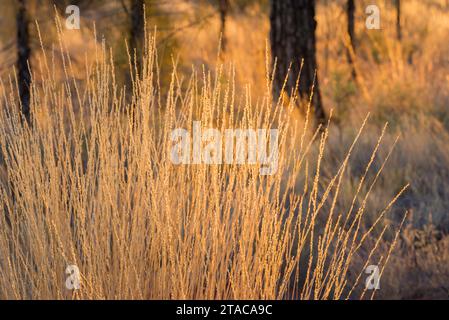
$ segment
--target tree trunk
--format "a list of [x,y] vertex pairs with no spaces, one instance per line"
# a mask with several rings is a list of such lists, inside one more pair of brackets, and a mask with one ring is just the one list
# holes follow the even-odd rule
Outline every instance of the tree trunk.
[[397,0],[395,1],[396,5],[396,28],[398,42],[402,40],[401,19],[401,1],[399,0]]
[[347,31],[349,38],[350,42],[349,44],[350,46],[347,53],[348,61],[351,66],[352,77],[355,79],[356,77],[356,72],[354,64],[353,58],[355,55],[356,48],[355,37],[355,5],[354,0],[347,0],[347,5],[346,9],[347,15]]
[[316,57],[316,43],[315,32],[316,28],[315,11],[315,0],[282,0],[284,1],[271,0],[271,7],[270,20],[271,28],[270,32],[271,48],[273,59],[277,59],[277,67],[275,77],[273,80],[273,94],[275,98],[279,96],[287,74],[290,63],[293,63],[291,68],[292,74],[288,77],[285,89],[289,95],[295,89],[297,77],[300,71],[301,63],[301,59],[304,59],[304,64],[301,72],[299,84],[299,93],[301,98],[305,99],[309,99],[313,87],[313,94],[312,103],[316,120],[320,123],[324,123],[326,117],[323,109],[319,85],[318,76],[315,77],[317,68]]
[[229,7],[229,1],[227,0],[219,0],[219,7],[221,26],[220,25],[221,41],[221,47],[223,51],[226,51],[227,41],[225,30],[226,20]]
[[[142,66],[143,47],[144,39],[144,22],[145,18],[144,5],[144,0],[132,0],[131,7],[131,21],[130,38],[131,52],[133,57],[132,59],[132,63],[135,63],[139,72]],[[134,48],[136,52],[136,59],[134,59]]]
[[355,50],[355,6],[354,0],[348,0],[347,3],[347,31],[350,39],[350,43],[353,49]]
[[31,52],[29,44],[29,34],[27,13],[25,0],[18,0],[18,10],[16,18],[17,28],[17,58],[18,80],[19,93],[23,115],[28,123],[30,122],[30,89],[31,77],[28,66],[28,62],[30,58]]

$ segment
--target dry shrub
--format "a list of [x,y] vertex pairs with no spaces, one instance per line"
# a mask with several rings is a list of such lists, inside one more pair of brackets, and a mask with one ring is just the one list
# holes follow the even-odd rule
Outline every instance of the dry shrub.
[[[44,55],[38,67],[45,80],[32,83],[32,122],[29,126],[18,114],[19,105],[13,80],[5,90],[0,115],[0,141],[3,173],[0,189],[0,299],[115,299],[119,298],[132,299],[339,299],[353,296],[353,290],[359,283],[365,267],[370,263],[379,264],[382,273],[389,257],[373,262],[371,258],[389,225],[381,225],[386,214],[403,189],[377,213],[372,225],[361,233],[366,203],[389,155],[383,161],[370,181],[365,180],[377,153],[384,131],[375,145],[346,208],[336,207],[352,151],[365,125],[365,121],[330,178],[322,180],[321,162],[326,158],[327,129],[319,130],[309,137],[310,120],[299,126],[290,116],[295,108],[295,98],[290,99],[286,108],[283,103],[273,104],[270,93],[270,77],[266,79],[267,92],[254,103],[249,91],[240,100],[235,97],[234,69],[220,66],[213,72],[194,73],[187,82],[182,80],[174,68],[170,87],[164,93],[159,89],[157,76],[155,38],[148,36],[143,71],[134,75],[130,92],[117,86],[112,60],[104,44],[93,52],[96,62],[86,66],[85,80],[81,83],[72,78],[73,67],[69,55],[62,55],[66,80],[60,85],[50,72],[53,59]],[[259,128],[280,130],[278,171],[272,176],[260,176],[259,165],[173,165],[169,158],[171,131],[176,128],[190,129],[194,120],[201,121],[203,128]],[[78,266],[82,276],[81,289],[73,292],[65,288],[65,268],[72,263]],[[360,269],[350,271],[360,276],[349,282],[348,273],[353,258],[362,248],[366,254]],[[398,234],[396,230],[390,244],[394,244]],[[60,46],[63,53],[65,45],[61,39]],[[367,238],[373,246],[366,248]],[[317,146],[317,153],[309,152]]]

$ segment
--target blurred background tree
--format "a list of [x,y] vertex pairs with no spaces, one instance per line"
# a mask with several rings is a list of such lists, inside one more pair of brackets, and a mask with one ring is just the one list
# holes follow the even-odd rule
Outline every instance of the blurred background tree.
[[395,0],[396,12],[396,28],[398,42],[402,40],[401,19],[401,0]]
[[139,72],[141,71],[143,50],[144,37],[145,31],[145,0],[131,0],[131,11],[130,15],[131,23],[129,39],[131,47],[132,62],[133,66],[135,64]]
[[21,107],[23,115],[28,122],[30,122],[30,92],[31,76],[29,66],[29,62],[31,55],[29,28],[29,19],[27,11],[27,4],[26,0],[18,0],[18,4],[16,20],[17,28],[17,68],[18,72],[17,76],[18,80],[18,85]]
[[356,48],[355,22],[355,4],[354,0],[347,0],[346,8],[347,20],[347,32],[349,37],[349,41],[347,53],[348,61],[351,66],[351,72],[354,79],[356,78],[356,70],[354,64],[355,62],[353,61],[355,56]]
[[[326,118],[322,102],[317,70],[316,51],[316,41],[315,32],[317,25],[315,18],[315,6],[316,4],[314,0],[291,0],[279,1],[271,0],[270,27],[271,53],[276,65],[276,73],[274,79],[273,87],[274,96],[278,97],[281,93],[289,68],[291,72],[285,84],[285,90],[288,95],[296,90],[297,77],[300,75],[299,82],[299,94],[302,99],[307,101],[313,91],[312,101],[315,117],[318,123],[323,124]],[[301,69],[301,59],[303,59],[303,64]]]

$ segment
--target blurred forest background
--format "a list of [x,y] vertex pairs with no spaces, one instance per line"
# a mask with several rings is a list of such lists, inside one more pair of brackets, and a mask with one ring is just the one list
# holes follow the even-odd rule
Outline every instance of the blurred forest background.
[[[389,123],[386,141],[374,163],[379,167],[398,134],[400,139],[379,182],[373,191],[367,205],[367,212],[375,212],[407,183],[411,186],[394,206],[388,222],[397,225],[405,211],[411,212],[383,278],[377,297],[398,299],[449,298],[449,41],[449,0],[379,0],[375,1],[319,0],[310,2],[315,6],[316,30],[316,63],[322,107],[326,116],[333,110],[330,132],[329,155],[323,164],[323,172],[330,172],[342,158],[367,113],[371,114],[367,131],[356,148],[349,167],[352,177],[344,181],[342,195],[338,201],[350,203],[358,181],[385,122]],[[82,27],[78,30],[61,30],[71,56],[80,71],[79,82],[83,81],[83,66],[94,58],[94,22],[98,42],[104,41],[112,48],[119,83],[127,84],[128,57],[124,40],[132,47],[139,47],[143,20],[138,10],[144,4],[148,30],[157,30],[158,63],[162,88],[168,85],[174,64],[180,74],[188,77],[192,69],[213,69],[219,63],[235,65],[236,90],[250,90],[252,99],[257,100],[266,90],[265,78],[267,59],[271,63],[272,39],[270,35],[270,15],[274,6],[267,0],[99,0],[93,1],[3,0],[0,5],[0,77],[6,83],[14,68],[20,72],[19,56],[29,57],[31,69],[42,53],[35,21],[40,25],[44,49],[58,52],[59,48],[54,45],[57,37],[54,20],[55,10],[61,18],[65,17],[65,7],[70,4],[79,5]],[[373,2],[380,7],[381,30],[368,30],[365,25],[366,17],[365,8]],[[21,21],[28,24],[28,52],[21,52],[18,42]],[[54,65],[63,82],[62,61],[55,61]],[[297,120],[303,120],[303,114],[298,107]],[[19,13],[21,9],[26,17],[22,20]]]

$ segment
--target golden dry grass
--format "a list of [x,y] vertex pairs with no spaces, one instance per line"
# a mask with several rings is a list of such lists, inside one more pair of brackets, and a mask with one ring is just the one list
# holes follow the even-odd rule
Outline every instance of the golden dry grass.
[[[338,299],[353,297],[354,288],[362,287],[360,298],[373,296],[364,290],[363,271],[368,264],[379,264],[383,273],[391,250],[378,261],[372,259],[390,224],[383,224],[386,214],[406,186],[384,203],[384,209],[369,215],[377,218],[365,229],[366,204],[390,154],[385,157],[374,172],[372,167],[385,133],[385,127],[375,145],[347,206],[336,206],[353,151],[366,124],[365,120],[333,172],[323,180],[321,166],[326,156],[329,129],[309,134],[310,119],[298,123],[291,115],[295,108],[295,98],[290,99],[287,105],[272,102],[269,75],[265,80],[266,91],[254,103],[248,88],[241,97],[236,95],[234,68],[218,64],[214,71],[193,72],[190,79],[182,82],[175,65],[169,90],[162,92],[158,86],[155,37],[148,36],[142,75],[134,74],[131,93],[116,84],[113,60],[105,45],[94,47],[95,63],[86,65],[84,82],[74,80],[75,71],[69,55],[62,55],[66,80],[60,85],[52,74],[52,55],[43,54],[36,71],[43,78],[33,83],[32,108],[34,116],[30,127],[19,118],[14,80],[4,85],[0,121],[0,142],[3,174],[0,185],[0,298],[5,299],[273,299]],[[280,131],[278,171],[272,176],[259,176],[259,165],[173,165],[169,159],[170,133],[174,128],[190,128],[194,120],[201,121],[203,127],[225,128],[276,128]],[[81,289],[74,292],[65,289],[65,268],[71,264],[78,265],[82,275]],[[366,254],[359,270],[350,267],[362,248]],[[399,230],[392,230],[391,249],[397,239]],[[60,36],[60,52],[66,52],[64,42]],[[349,268],[357,277],[349,279]],[[365,179],[370,172],[375,179]]]

